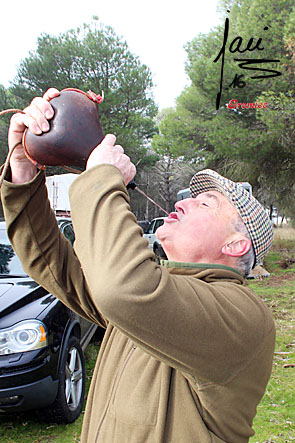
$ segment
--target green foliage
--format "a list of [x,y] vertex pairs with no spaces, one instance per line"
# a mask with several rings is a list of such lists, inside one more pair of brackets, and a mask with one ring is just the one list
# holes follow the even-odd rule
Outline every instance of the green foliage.
[[[187,55],[186,71],[192,82],[190,87],[186,88],[178,98],[175,110],[162,121],[160,127],[161,139],[155,137],[155,145],[168,146],[175,152],[180,152],[201,166],[211,167],[237,181],[249,181],[254,187],[254,193],[269,207],[272,203],[287,215],[295,216],[294,190],[295,180],[294,144],[295,50],[295,9],[293,0],[281,0],[271,3],[267,0],[220,0],[219,8],[223,15],[223,23],[206,34],[200,34],[186,45]],[[261,73],[240,68],[234,58],[279,60],[281,62],[256,64],[257,67],[279,71],[283,74],[277,77],[261,79],[252,79],[253,75]],[[223,77],[223,88],[220,107],[216,112],[216,96],[219,90],[221,74],[221,58],[214,62],[221,50],[224,37],[224,20],[229,16],[229,33],[226,47]],[[236,99],[238,103],[267,103],[267,108],[241,109],[230,109],[225,105],[232,99]],[[246,86],[240,87],[232,84],[235,76],[240,76]],[[249,41],[252,48],[257,44],[260,37],[260,49],[238,53],[245,50]]]
[[[240,102],[255,101],[257,96],[263,91],[271,89],[286,91],[290,88],[290,79],[285,75],[288,64],[288,57],[284,40],[284,26],[289,26],[289,18],[294,6],[292,0],[283,0],[270,4],[268,0],[233,0],[230,5],[229,22],[229,32],[225,54],[222,106],[232,98],[236,98]],[[216,94],[218,90],[221,70],[221,57],[216,63],[212,62],[217,56],[222,46],[224,34],[224,24],[211,31],[208,35],[200,35],[187,45],[188,59],[186,70],[194,85],[205,93],[208,100],[215,102]],[[261,67],[271,67],[283,73],[280,77],[256,80],[249,78],[258,72],[250,71],[240,68],[233,58],[242,58],[253,59],[259,58],[280,60],[280,63],[262,64]],[[261,51],[255,50],[241,54],[236,51],[232,54],[229,50],[231,42],[239,36],[243,39],[239,50],[244,51],[249,40],[253,37],[252,48],[257,42],[262,37],[261,47],[265,49]],[[228,88],[236,74],[244,76],[243,80],[247,82],[245,88]],[[232,46],[232,50],[237,50],[239,41]],[[264,30],[265,26],[269,29]]]
[[115,32],[111,27],[99,26],[95,20],[89,25],[85,25],[75,30],[71,30],[57,36],[43,34],[39,37],[36,51],[32,51],[28,57],[21,61],[18,72],[11,89],[21,107],[26,106],[34,96],[41,95],[50,87],[55,87],[60,90],[69,87],[78,88],[85,91],[90,90],[96,93],[104,92],[105,100],[99,107],[100,118],[105,133],[111,132],[117,135],[118,143],[122,144],[135,163],[139,161],[144,164],[146,152],[145,146],[156,131],[154,120],[157,110],[153,99],[152,90],[153,86],[150,69],[141,63],[139,59],[130,52],[126,43],[116,36]]
[[[11,118],[12,114],[6,114],[0,117],[0,164],[4,163],[6,157],[8,152],[7,140],[7,136],[10,118]],[[9,89],[7,89],[2,85],[0,85],[0,111],[13,108],[17,108],[17,102],[14,96]]]
[[[239,102],[254,101],[261,92],[273,88],[282,91],[290,89],[290,82],[286,75],[273,78],[256,80],[249,78],[258,72],[241,69],[233,59],[238,58],[254,59],[259,58],[280,60],[280,63],[262,64],[261,67],[271,67],[285,73],[288,60],[284,39],[284,27],[289,21],[289,17],[293,7],[293,0],[283,0],[270,4],[268,0],[233,0],[229,6],[230,13],[226,14],[229,18],[229,33],[226,46],[223,83],[222,106],[232,98],[236,98]],[[204,93],[209,100],[215,102],[216,96],[219,86],[221,67],[221,57],[215,64],[213,61],[221,51],[224,34],[224,23],[206,35],[201,34],[187,45],[188,60],[186,70],[194,85]],[[258,39],[263,38],[260,47],[264,47],[263,51],[248,51],[241,54],[237,51],[238,45],[241,51],[245,51],[248,41],[253,37],[252,48],[257,43]],[[243,88],[228,88],[236,74],[245,76],[242,80],[246,81],[247,87]],[[239,36],[242,40],[237,41],[232,47],[233,53],[229,51],[230,43]],[[263,29],[268,26],[268,30]]]
[[164,119],[159,124],[159,134],[154,136],[152,145],[155,152],[163,156],[169,154],[175,158],[182,156],[190,157],[190,150],[192,143],[192,137],[190,131],[190,127],[188,119],[184,118],[180,113],[176,113],[172,108],[166,115]]
[[158,117],[159,134],[154,136],[152,142],[152,150],[159,156],[160,160],[153,169],[152,173],[157,181],[159,194],[163,200],[165,210],[169,212],[173,210],[176,199],[177,192],[181,189],[188,186],[189,181],[194,172],[193,166],[195,163],[195,150],[198,139],[192,131],[190,111],[188,111],[184,108],[175,110],[172,108],[164,110]]

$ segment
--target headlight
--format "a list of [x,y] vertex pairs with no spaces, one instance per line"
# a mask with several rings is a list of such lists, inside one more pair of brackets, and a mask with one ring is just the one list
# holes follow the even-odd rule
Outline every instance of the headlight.
[[29,351],[41,348],[46,347],[48,343],[46,329],[43,323],[37,320],[26,320],[28,321],[23,321],[9,328],[5,329],[0,329],[0,355],[5,355]]

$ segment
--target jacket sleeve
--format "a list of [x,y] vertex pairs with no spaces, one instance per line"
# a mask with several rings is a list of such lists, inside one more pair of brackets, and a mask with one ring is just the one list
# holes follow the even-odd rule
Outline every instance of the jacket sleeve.
[[50,206],[45,185],[45,174],[40,172],[31,182],[21,185],[11,183],[5,179],[2,186],[1,194],[8,235],[15,251],[22,263],[24,271],[46,289],[57,297],[70,308],[86,319],[105,327],[105,321],[97,310],[96,306],[92,305],[88,286],[84,278],[80,263],[70,243],[63,235],[58,227],[55,215]]
[[76,234],[75,251],[81,263],[87,283],[90,289],[91,305],[96,307],[108,320],[148,353],[174,367],[204,380],[222,383],[242,369],[261,349],[272,326],[263,306],[254,294],[235,283],[208,283],[189,275],[175,275],[170,273],[167,268],[156,264],[133,214],[129,206],[129,197],[120,171],[111,165],[99,165],[80,175],[71,186],[70,193],[73,223]]

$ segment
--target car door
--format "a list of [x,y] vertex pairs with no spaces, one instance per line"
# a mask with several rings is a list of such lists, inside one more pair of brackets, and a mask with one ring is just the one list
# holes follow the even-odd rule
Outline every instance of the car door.
[[147,239],[149,243],[149,245],[148,245],[150,249],[153,249],[153,245],[155,238],[154,229],[156,221],[157,220],[153,220],[150,225],[148,229],[147,234],[145,236]]
[[[81,317],[77,314],[73,312],[72,315],[79,321],[81,329],[82,345],[83,349],[84,348],[91,338],[98,326]],[[73,229],[72,222],[71,220],[61,220],[59,221],[60,227],[60,229],[63,234],[70,242],[73,245],[75,238],[75,234]]]

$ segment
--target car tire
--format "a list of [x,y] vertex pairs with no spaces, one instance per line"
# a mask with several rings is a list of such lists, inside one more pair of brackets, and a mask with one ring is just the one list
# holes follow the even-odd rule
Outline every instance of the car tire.
[[46,421],[58,423],[71,423],[77,419],[82,412],[85,390],[85,364],[83,351],[79,341],[76,337],[72,336],[68,341],[62,357],[59,375],[59,382],[58,393],[55,402],[50,407],[46,409]]

